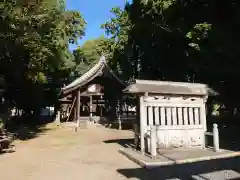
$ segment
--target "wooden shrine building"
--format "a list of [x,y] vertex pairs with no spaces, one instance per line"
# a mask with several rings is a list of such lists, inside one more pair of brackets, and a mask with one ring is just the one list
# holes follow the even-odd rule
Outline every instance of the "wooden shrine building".
[[96,121],[102,119],[100,118],[105,118],[109,120],[116,120],[117,110],[117,106],[120,101],[122,95],[122,91],[125,87],[125,83],[118,78],[107,64],[104,56],[103,55],[94,67],[93,67],[87,72],[68,85],[62,88],[61,93],[61,97],[60,101],[65,110],[65,117],[69,120],[79,122],[81,121],[92,120]]

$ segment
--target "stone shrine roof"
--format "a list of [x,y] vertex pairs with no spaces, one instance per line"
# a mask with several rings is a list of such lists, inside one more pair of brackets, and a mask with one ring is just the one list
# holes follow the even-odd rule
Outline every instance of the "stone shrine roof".
[[186,95],[196,95],[201,96],[214,95],[218,95],[218,93],[212,89],[207,86],[209,85],[197,83],[176,82],[167,81],[163,81],[143,80],[135,80],[135,82],[131,84],[123,90],[123,92],[128,93],[134,93],[138,94],[139,93],[143,93],[147,92],[153,94],[167,94]]

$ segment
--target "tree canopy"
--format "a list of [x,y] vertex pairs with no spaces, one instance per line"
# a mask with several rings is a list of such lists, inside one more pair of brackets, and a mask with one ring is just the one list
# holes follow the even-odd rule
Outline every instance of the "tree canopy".
[[108,59],[108,60],[112,58],[109,57],[110,54],[111,56],[110,51],[109,47],[108,47],[110,43],[110,39],[103,37],[105,36],[100,36],[99,38],[88,40],[81,46],[80,46],[73,52],[75,59],[75,64],[76,64],[74,72],[75,72],[75,76],[80,76],[82,75],[98,62],[102,54],[103,55]]
[[240,15],[239,8],[240,3],[234,0],[226,1],[194,1],[188,0],[184,1],[168,0],[134,0],[126,5],[124,9],[114,8],[112,10],[114,17],[101,26],[111,38],[114,43],[112,53],[112,60],[115,64],[116,72],[117,70],[126,81],[134,78],[162,80],[182,81],[199,82],[206,83],[213,87],[220,92],[225,101],[231,101],[231,103],[238,103],[240,97],[236,94],[239,90],[236,84],[239,80],[239,73],[237,73],[239,66],[238,58],[239,56],[239,35],[238,31],[239,23],[238,19]]
[[113,17],[102,25],[108,37],[101,37],[87,41],[76,49],[73,53],[69,52],[69,43],[75,43],[83,36],[86,23],[79,12],[65,10],[64,0],[34,0],[22,1],[8,0],[0,5],[0,20],[1,24],[0,33],[0,57],[1,65],[0,69],[2,105],[8,103],[28,111],[35,110],[44,105],[56,102],[59,88],[74,78],[81,75],[93,66],[102,54],[106,56],[109,63],[122,80],[129,81],[136,78],[159,80],[184,81],[207,83],[221,93],[221,98],[228,104],[238,104],[240,98],[237,93],[240,89],[236,85],[240,78],[238,73],[239,65],[238,59],[240,55],[239,46],[239,35],[238,30],[240,13],[239,9],[240,3],[234,0],[213,1],[199,0],[194,1],[190,0],[181,1],[171,0],[134,0],[130,3],[126,3],[123,9],[116,7],[111,10]]
[[55,6],[56,0],[49,1],[45,0],[40,1],[36,4],[32,3],[32,1],[18,1],[12,0],[2,3],[0,9],[1,13],[0,20],[1,25],[0,32],[0,62],[1,60],[0,74],[2,78],[2,98],[3,102],[9,102],[8,104],[14,105],[27,111],[36,110],[45,104],[55,104],[59,89],[68,78],[72,68],[75,66],[74,56],[69,52],[68,47],[69,43],[76,43],[77,39],[84,35],[85,22],[80,13],[72,11],[66,11],[63,6]]

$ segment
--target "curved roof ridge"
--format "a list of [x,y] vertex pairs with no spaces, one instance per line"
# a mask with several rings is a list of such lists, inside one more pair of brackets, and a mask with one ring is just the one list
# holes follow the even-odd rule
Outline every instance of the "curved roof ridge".
[[73,86],[77,86],[80,83],[85,80],[89,77],[96,73],[98,70],[102,68],[105,62],[105,57],[104,59],[102,58],[101,57],[97,64],[94,65],[94,66],[81,76],[68,85],[62,88],[62,90],[66,90],[75,87]]
[[94,78],[98,72],[103,70],[103,68],[107,68],[107,70],[111,73],[113,77],[123,85],[125,85],[125,83],[120,79],[117,76],[113,71],[108,65],[106,61],[105,56],[102,55],[96,65],[93,66],[93,67],[80,77],[75,80],[68,85],[62,88],[62,91],[67,91],[73,88],[74,89],[80,86],[85,84],[90,79]]

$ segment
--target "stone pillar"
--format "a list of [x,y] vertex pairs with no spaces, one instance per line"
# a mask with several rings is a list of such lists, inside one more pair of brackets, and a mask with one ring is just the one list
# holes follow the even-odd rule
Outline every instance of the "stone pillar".
[[143,96],[141,96],[140,99],[140,143],[141,153],[144,154],[145,154],[145,138],[144,131],[145,127],[146,113],[144,105]]
[[59,126],[60,124],[60,111],[57,111],[56,117],[55,120],[56,125]]
[[156,140],[156,130],[154,126],[152,126],[150,132],[150,145],[151,155],[153,159],[155,159],[157,155],[157,151]]
[[219,136],[218,125],[217,124],[213,124],[213,141],[214,151],[217,152],[220,150],[219,147]]

